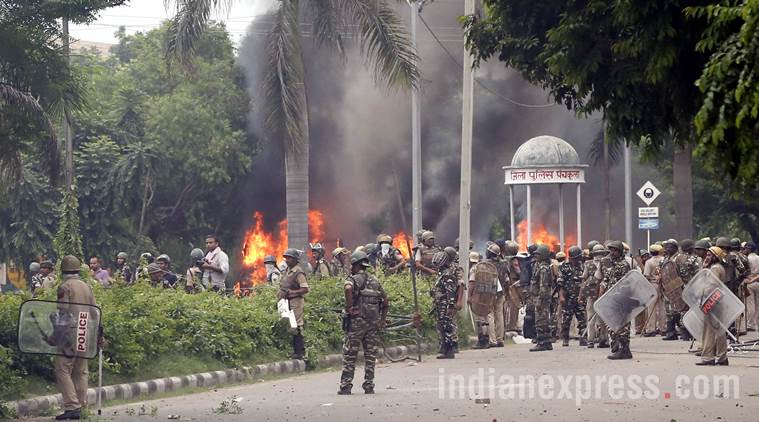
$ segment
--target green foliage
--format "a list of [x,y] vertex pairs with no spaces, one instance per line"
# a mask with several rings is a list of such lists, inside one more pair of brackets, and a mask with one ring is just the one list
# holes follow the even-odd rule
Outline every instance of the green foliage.
[[759,188],[759,151],[756,147],[759,134],[759,0],[747,0],[742,2],[724,1],[704,7],[687,9],[692,18],[706,18],[710,22],[698,46],[698,50],[711,55],[696,84],[704,95],[704,100],[695,117],[700,143],[696,153],[705,158],[708,166],[716,171],[730,174],[738,182],[737,191]]
[[[103,310],[103,329],[109,344],[104,352],[106,379],[112,379],[114,374],[123,379],[142,380],[147,368],[154,369],[154,363],[162,360],[189,356],[205,359],[225,367],[255,364],[283,359],[291,350],[291,338],[287,331],[285,321],[281,321],[276,313],[276,287],[260,285],[249,298],[223,297],[211,292],[192,295],[169,289],[152,288],[145,279],[132,286],[118,286],[105,290],[93,282],[96,300]],[[341,351],[343,336],[338,312],[344,308],[342,286],[344,281],[337,278],[310,281],[311,291],[306,297],[305,334],[308,360],[311,364],[327,353]],[[0,345],[8,350],[6,358],[0,353],[0,399],[14,397],[24,390],[23,375],[35,375],[52,380],[51,359],[45,356],[20,355],[15,345],[18,309],[26,295],[1,295],[0,300]],[[394,276],[381,279],[390,299],[390,314],[410,315],[413,311],[413,296],[408,277]],[[431,299],[426,292],[427,286],[422,281],[419,297],[425,335],[429,340],[435,336],[434,323],[429,314]],[[384,336],[387,342],[395,341],[396,336]],[[45,292],[45,297],[52,298],[55,292]],[[15,387],[2,390],[7,384]]]
[[65,188],[63,189],[61,202],[58,211],[58,230],[54,239],[54,244],[56,256],[61,257],[68,255],[72,255],[83,261],[84,257],[81,238],[79,228],[78,201],[75,188],[72,185],[71,189]]

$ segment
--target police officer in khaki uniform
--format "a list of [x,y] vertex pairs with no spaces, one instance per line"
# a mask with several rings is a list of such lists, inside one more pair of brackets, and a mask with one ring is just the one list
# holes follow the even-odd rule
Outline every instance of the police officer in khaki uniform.
[[421,236],[422,244],[417,251],[415,257],[416,268],[421,276],[435,276],[437,273],[436,269],[432,268],[432,258],[435,253],[442,251],[440,247],[436,245],[435,241],[436,239],[434,233],[430,231],[424,231]]
[[300,253],[297,249],[289,248],[283,254],[287,267],[281,276],[279,290],[277,296],[278,300],[286,298],[288,300],[290,309],[294,312],[298,328],[295,331],[292,342],[294,353],[289,357],[292,359],[303,359],[305,356],[305,345],[302,330],[304,322],[304,313],[305,301],[304,296],[309,292],[309,288],[305,274],[299,263],[300,257]]
[[[54,371],[58,387],[62,395],[63,413],[54,419],[58,420],[80,419],[82,409],[87,406],[88,360],[75,356],[71,357],[56,355],[54,359]],[[62,303],[71,303],[95,305],[95,299],[91,287],[79,278],[81,263],[76,257],[69,255],[63,257],[61,261],[61,270],[63,274],[63,280],[57,291],[57,302]],[[58,309],[68,309],[66,305],[61,304]],[[100,337],[98,345],[103,346],[103,341]]]

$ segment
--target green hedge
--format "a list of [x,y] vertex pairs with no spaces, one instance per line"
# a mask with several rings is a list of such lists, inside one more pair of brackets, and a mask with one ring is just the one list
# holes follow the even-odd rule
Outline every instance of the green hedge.
[[[270,286],[258,286],[248,298],[223,297],[213,293],[187,294],[180,291],[151,288],[144,281],[133,286],[104,289],[97,284],[94,288],[97,303],[102,307],[104,331],[109,344],[104,353],[106,380],[137,381],[154,372],[156,363],[191,357],[202,359],[211,367],[241,366],[281,359],[291,353],[291,338],[287,333],[285,321],[280,321],[276,314],[276,289]],[[26,379],[28,375],[53,382],[52,357],[20,354],[16,344],[16,333],[19,307],[24,300],[30,299],[28,294],[0,295],[0,399],[15,399],[23,396],[27,390]],[[342,344],[342,332],[338,313],[332,310],[343,308],[342,280],[334,278],[310,281],[311,291],[307,296],[305,334],[309,366],[325,354],[339,351]],[[413,294],[408,276],[381,278],[390,298],[391,314],[411,315],[413,307]],[[421,283],[419,295],[425,337],[435,338],[434,321],[429,314],[431,303],[426,283]],[[96,361],[92,361],[91,375],[94,379]],[[45,298],[52,299],[54,292],[46,292]],[[386,343],[395,340],[387,336]],[[185,375],[180,372],[165,375]]]

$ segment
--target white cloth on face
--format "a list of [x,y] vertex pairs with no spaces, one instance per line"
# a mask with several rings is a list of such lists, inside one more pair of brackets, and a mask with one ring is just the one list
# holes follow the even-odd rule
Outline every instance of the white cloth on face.
[[205,258],[209,264],[218,268],[222,271],[221,273],[204,269],[202,280],[204,285],[208,286],[209,285],[224,289],[226,286],[225,282],[229,269],[229,260],[227,254],[222,251],[220,247],[218,247],[212,251],[208,252]]
[[385,256],[389,253],[391,246],[391,245],[387,243],[383,243],[381,246],[382,255]]
[[751,275],[752,274],[759,274],[759,256],[755,253],[750,253],[747,258],[748,258],[749,266]]

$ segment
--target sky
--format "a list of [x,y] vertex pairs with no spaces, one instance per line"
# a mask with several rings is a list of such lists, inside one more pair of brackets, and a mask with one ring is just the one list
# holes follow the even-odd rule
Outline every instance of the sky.
[[[130,0],[126,5],[104,10],[96,21],[88,25],[71,25],[71,35],[78,40],[115,44],[117,40],[114,34],[121,25],[125,26],[128,34],[145,31],[158,27],[162,21],[174,16],[174,8],[167,10],[164,6],[164,0]],[[275,0],[238,0],[232,2],[232,7],[228,14],[214,15],[214,19],[225,21],[234,43],[238,44],[245,34],[247,26],[253,18],[269,10],[273,5]]]

